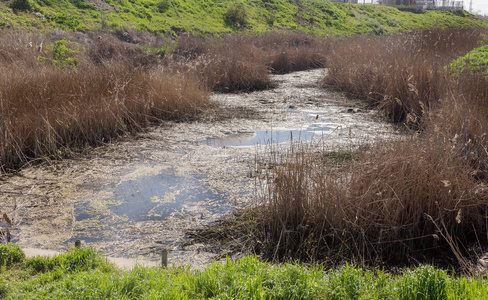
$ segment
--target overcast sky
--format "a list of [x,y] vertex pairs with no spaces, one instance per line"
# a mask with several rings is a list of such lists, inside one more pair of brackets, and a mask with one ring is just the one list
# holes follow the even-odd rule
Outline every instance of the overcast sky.
[[[473,2],[473,12],[475,12],[475,13],[481,10],[482,14],[488,15],[488,0],[472,0]],[[469,10],[470,0],[464,0],[464,8],[467,10]]]

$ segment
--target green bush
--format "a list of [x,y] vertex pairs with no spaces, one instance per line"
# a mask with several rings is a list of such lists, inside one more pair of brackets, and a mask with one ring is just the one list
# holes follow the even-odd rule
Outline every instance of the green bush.
[[248,20],[248,15],[246,10],[243,4],[241,3],[231,3],[227,8],[225,15],[226,22],[230,25],[237,26],[244,26],[247,24]]
[[51,57],[46,57],[42,56],[38,58],[44,62],[50,62],[61,68],[76,68],[77,64],[78,64],[77,60],[77,56],[78,50],[74,50],[69,47],[75,43],[70,42],[63,38],[63,39],[55,42],[52,46],[48,46],[46,52],[44,53]]
[[10,7],[16,11],[28,11],[32,10],[32,4],[30,0],[13,0],[10,6]]
[[475,49],[470,52],[464,56],[460,57],[455,60],[449,65],[449,69],[452,75],[457,76],[466,71],[468,71],[471,73],[480,73],[484,74],[488,76],[488,44],[483,46]]
[[13,264],[21,262],[24,260],[25,256],[24,252],[20,249],[18,245],[16,244],[8,243],[10,244],[1,244],[0,247],[0,266],[7,266],[7,267]]
[[84,0],[70,0],[70,2],[74,4],[77,8],[82,9],[88,9],[95,10],[96,8],[96,6],[92,3],[86,3],[86,1]]
[[54,19],[55,22],[63,27],[74,30],[78,28],[80,26],[80,22],[79,21],[76,17],[66,13],[62,13],[55,16]]
[[169,9],[171,2],[170,0],[160,0],[157,4],[158,11],[161,13],[163,13],[167,11]]

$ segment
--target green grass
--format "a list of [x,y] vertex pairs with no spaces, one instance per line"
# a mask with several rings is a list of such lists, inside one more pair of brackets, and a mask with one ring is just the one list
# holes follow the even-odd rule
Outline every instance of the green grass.
[[[0,270],[0,297],[7,299],[488,299],[488,280],[479,278],[455,277],[442,270],[429,266],[421,266],[415,269],[406,270],[400,275],[394,275],[378,270],[366,270],[348,265],[328,271],[319,266],[308,266],[296,264],[273,265],[262,261],[255,257],[247,257],[234,261],[228,260],[222,263],[212,263],[200,271],[181,266],[167,269],[137,267],[129,271],[121,271],[110,264],[92,248],[78,248],[61,255],[50,258],[37,257],[24,259]],[[1,244],[0,249],[8,247]]]
[[[356,5],[315,0],[303,0],[299,1],[279,0],[270,1],[262,0],[126,0],[105,0],[111,6],[98,7],[88,0],[22,0],[30,3],[31,10],[15,10],[11,7],[14,0],[0,2],[0,30],[10,24],[10,28],[36,31],[57,28],[78,30],[103,28],[111,30],[124,29],[133,29],[175,35],[185,32],[196,34],[219,34],[247,30],[260,33],[272,29],[298,30],[319,35],[338,35],[377,34],[401,32],[418,29],[433,28],[450,28],[486,26],[486,22],[464,11],[405,11],[393,7],[370,5]],[[43,16],[33,14],[33,12],[40,12]]]

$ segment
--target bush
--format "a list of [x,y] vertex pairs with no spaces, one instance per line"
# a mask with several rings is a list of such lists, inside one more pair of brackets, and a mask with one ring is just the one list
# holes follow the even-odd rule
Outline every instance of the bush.
[[1,244],[0,247],[0,266],[10,266],[13,264],[22,262],[24,260],[25,256],[24,252],[20,249],[18,245],[16,244],[8,243],[10,244]]
[[158,12],[159,11],[161,13],[165,13],[169,8],[171,3],[170,0],[162,0],[157,3]]
[[488,76],[488,45],[486,45],[481,47],[474,49],[464,56],[460,57],[455,60],[449,65],[449,69],[452,75],[457,76],[464,72],[468,71],[472,73],[480,73]]
[[248,21],[248,15],[246,10],[243,4],[241,3],[231,3],[227,8],[227,10],[225,14],[225,18],[227,23],[232,26],[246,26]]
[[77,56],[78,50],[71,49],[75,43],[73,42],[69,42],[64,38],[55,42],[51,47],[46,47],[49,49],[45,53],[51,57],[44,57],[40,56],[39,59],[45,62],[51,62],[60,68],[75,68],[78,64],[77,60]]
[[13,0],[13,1],[10,6],[10,7],[16,11],[28,11],[32,10],[32,2],[29,0]]

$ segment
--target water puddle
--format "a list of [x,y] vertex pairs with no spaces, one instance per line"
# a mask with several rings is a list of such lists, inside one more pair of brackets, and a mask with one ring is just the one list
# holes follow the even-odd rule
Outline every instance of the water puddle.
[[332,124],[316,123],[307,126],[302,129],[282,130],[278,130],[274,129],[251,132],[246,132],[234,134],[218,138],[208,138],[205,140],[199,141],[199,144],[205,144],[210,146],[221,147],[244,146],[263,145],[280,144],[301,141],[308,141],[316,139],[322,139],[330,137],[330,132],[337,128],[333,126]]
[[79,224],[84,224],[73,231],[73,237],[66,243],[71,243],[78,239],[88,243],[110,240],[123,237],[120,233],[116,236],[109,231],[114,231],[142,222],[161,221],[176,213],[191,213],[198,216],[200,210],[216,214],[224,214],[232,208],[225,200],[224,194],[210,190],[205,184],[206,176],[194,173],[179,175],[173,170],[163,170],[159,174],[148,176],[137,176],[128,180],[122,180],[111,187],[107,187],[107,192],[112,196],[100,199],[80,203],[75,206],[75,221]]

